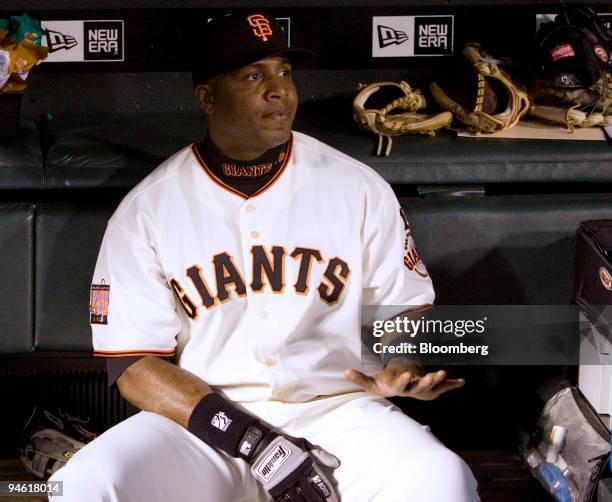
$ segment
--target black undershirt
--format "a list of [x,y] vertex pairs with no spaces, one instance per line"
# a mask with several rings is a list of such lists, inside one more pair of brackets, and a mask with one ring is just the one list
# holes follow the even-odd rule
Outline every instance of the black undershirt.
[[[270,182],[282,167],[286,157],[289,141],[267,151],[261,156],[255,159],[247,161],[232,159],[224,155],[213,143],[207,135],[203,140],[195,144],[195,148],[210,170],[219,180],[248,197],[252,195]],[[113,385],[124,371],[143,356],[128,356],[107,358],[107,377],[109,386]]]
[[267,151],[256,159],[246,161],[233,159],[226,156],[215,146],[207,135],[203,140],[196,144],[196,149],[214,175],[223,182],[246,196],[251,196],[272,180],[284,164],[288,147],[288,141]]

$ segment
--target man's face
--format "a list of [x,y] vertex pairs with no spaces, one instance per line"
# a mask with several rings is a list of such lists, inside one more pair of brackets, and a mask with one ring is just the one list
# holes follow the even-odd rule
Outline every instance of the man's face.
[[297,107],[297,94],[292,79],[292,69],[288,59],[280,57],[270,57],[241,68],[214,77],[208,82],[210,106],[201,104],[207,116],[209,129],[212,139],[227,155],[236,156],[235,150],[244,151],[243,158],[248,158],[251,152],[262,152],[281,144],[289,139],[292,125]]

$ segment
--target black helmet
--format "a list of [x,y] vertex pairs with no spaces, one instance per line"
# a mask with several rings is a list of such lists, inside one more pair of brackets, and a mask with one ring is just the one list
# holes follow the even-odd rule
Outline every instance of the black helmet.
[[592,86],[600,77],[602,73],[610,70],[610,63],[611,35],[598,18],[597,14],[589,7],[578,5],[566,5],[561,13],[556,16],[554,21],[542,24],[538,31],[537,36],[539,51],[539,80],[543,85],[560,88],[583,88]]

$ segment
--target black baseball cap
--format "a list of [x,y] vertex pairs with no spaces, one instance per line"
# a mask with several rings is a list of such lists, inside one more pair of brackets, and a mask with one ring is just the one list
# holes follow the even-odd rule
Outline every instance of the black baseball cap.
[[315,57],[315,52],[303,49],[296,49],[288,47],[287,38],[281,25],[273,16],[260,11],[254,11],[246,13],[232,14],[210,20],[206,26],[202,41],[198,45],[198,54],[194,58],[192,73],[194,85],[205,82],[214,76],[228,71],[242,67],[268,57],[279,56],[287,57],[294,67],[312,61]]

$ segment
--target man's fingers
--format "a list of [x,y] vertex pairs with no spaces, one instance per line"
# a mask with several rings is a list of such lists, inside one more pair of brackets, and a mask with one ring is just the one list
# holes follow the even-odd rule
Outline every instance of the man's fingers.
[[404,387],[410,383],[411,382],[418,380],[418,376],[412,374],[412,373],[408,372],[404,372],[399,376],[398,380],[398,384]]
[[445,380],[446,376],[446,372],[444,370],[440,370],[434,373],[428,373],[419,379],[417,384],[411,390],[412,392],[419,393],[428,391],[438,385]]
[[331,468],[338,468],[340,465],[340,460],[336,456],[321,448],[315,448],[311,450],[312,455],[316,458],[319,463]]
[[290,441],[305,451],[310,452],[318,462],[326,466],[334,469],[340,467],[340,459],[320,446],[319,445],[315,445],[305,438],[294,438],[288,435],[285,435]]
[[434,390],[438,395],[442,394],[451,390],[457,389],[463,387],[465,384],[465,380],[461,379],[448,379],[442,383],[437,386]]
[[447,375],[445,371],[444,370],[440,370],[433,374],[432,375],[432,384],[431,388],[434,388],[446,380]]
[[414,397],[418,399],[427,400],[433,399],[446,392],[462,387],[466,382],[462,379],[446,379],[447,375],[444,370],[428,373],[421,377],[409,371],[396,372],[394,368],[387,368],[374,378],[368,376],[355,369],[350,369],[345,371],[346,378],[374,395]]
[[407,389],[406,394],[408,397],[413,396],[422,399],[429,400],[434,399],[446,392],[463,387],[466,381],[462,379],[448,379],[427,390],[415,391],[409,388]]
[[443,369],[434,373],[429,373],[419,379],[419,380],[407,385],[404,391],[411,394],[423,394],[429,392],[433,392],[436,396],[448,391],[451,390],[462,387],[466,382],[462,379],[446,379],[446,373]]
[[374,379],[358,371],[353,369],[345,370],[345,377],[349,380],[365,389],[369,391],[374,384]]
[[419,393],[424,392],[430,389],[432,382],[432,378],[431,374],[426,374],[417,380],[410,386],[406,389],[412,393]]
[[412,374],[408,371],[400,372],[389,372],[385,370],[377,375],[380,381],[380,382],[388,386],[395,387],[402,385],[406,385],[412,378]]

